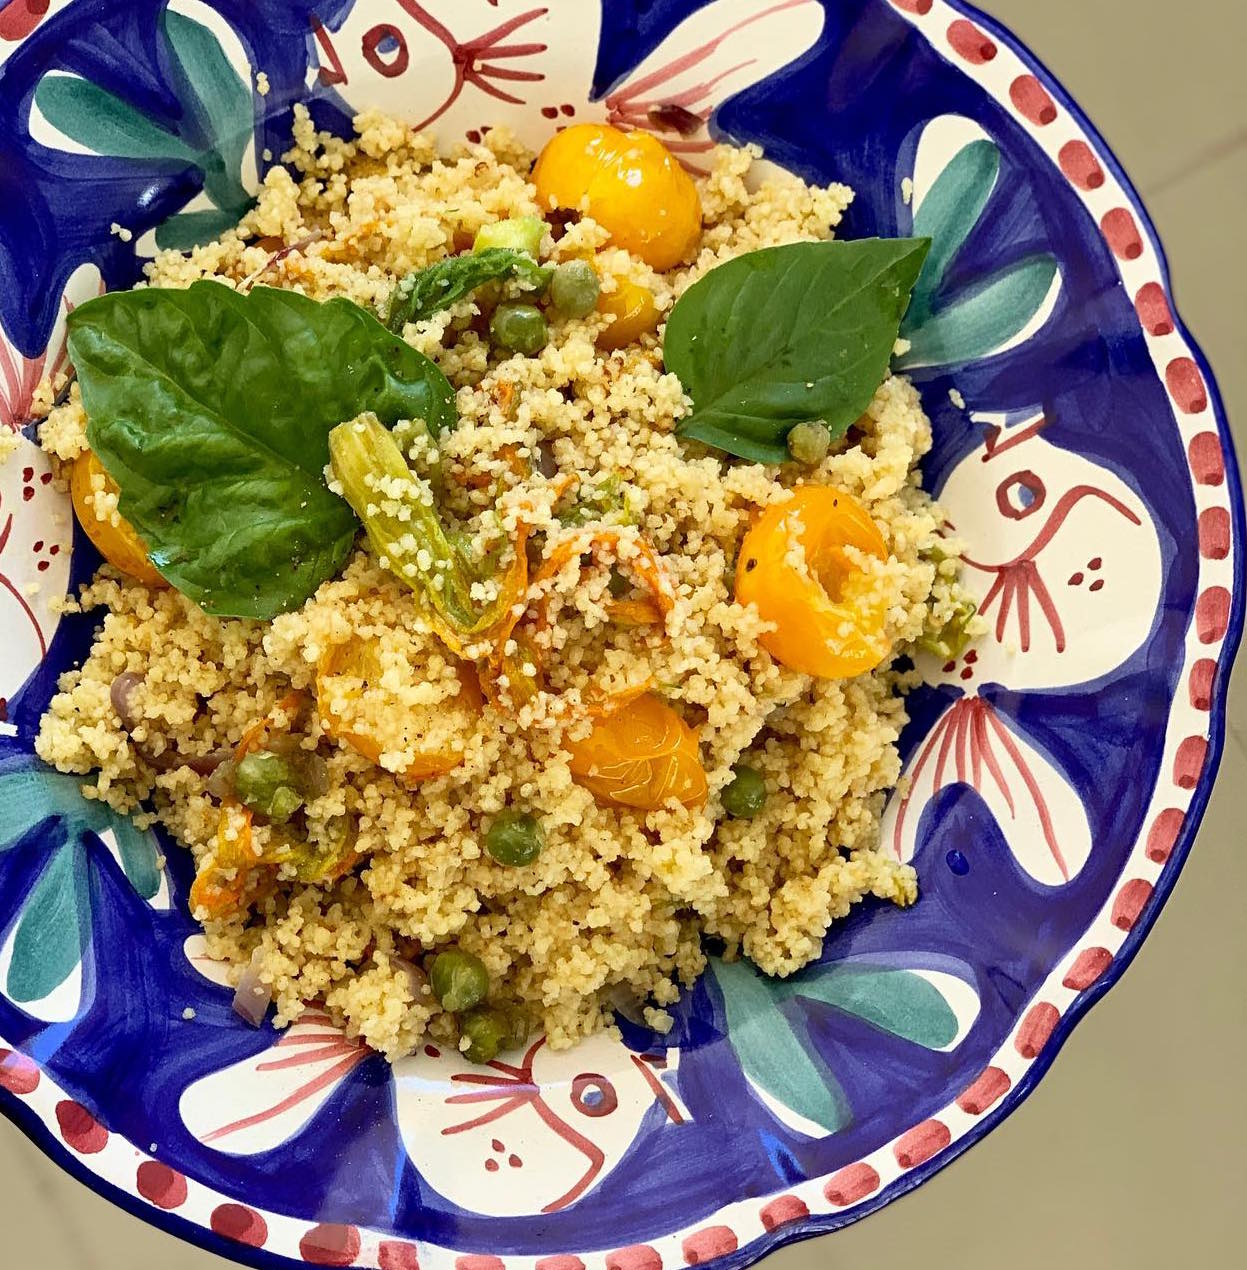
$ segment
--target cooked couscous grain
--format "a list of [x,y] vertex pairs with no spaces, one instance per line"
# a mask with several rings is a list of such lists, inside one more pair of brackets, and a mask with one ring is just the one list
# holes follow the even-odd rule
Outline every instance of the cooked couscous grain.
[[[434,489],[447,512],[478,525],[482,551],[526,524],[546,563],[518,607],[542,605],[549,618],[519,675],[545,670],[544,692],[512,709],[482,706],[414,593],[395,578],[394,564],[429,570],[413,539],[384,562],[363,548],[301,608],[269,623],[213,618],[175,590],[143,587],[105,568],[80,601],[104,616],[88,660],[65,676],[43,723],[37,750],[51,764],[87,776],[87,793],[127,813],[147,808],[204,866],[239,833],[203,774],[263,719],[306,755],[323,755],[325,781],[303,810],[310,830],[353,823],[353,867],[335,882],[297,883],[284,865],[250,910],[204,916],[209,951],[270,988],[280,1025],[296,1021],[312,1002],[391,1059],[411,1051],[426,1034],[454,1042],[457,1024],[427,987],[428,956],[449,947],[479,958],[489,976],[491,1007],[522,1010],[559,1047],[611,1023],[613,1002],[632,997],[657,1031],[670,1028],[669,1007],[704,968],[703,937],[712,935],[771,975],[788,975],[819,955],[829,925],[869,895],[905,906],[916,898],[916,875],[877,846],[884,797],[899,775],[898,743],[914,673],[886,666],[850,679],[816,679],[784,668],[764,650],[767,623],[732,598],[738,548],[758,509],[788,499],[795,482],[834,486],[866,507],[887,546],[884,559],[851,552],[896,653],[946,625],[961,605],[954,557],[933,550],[944,523],[916,473],[931,434],[914,387],[889,377],[848,436],[805,466],[732,463],[674,433],[689,404],[652,334],[608,355],[595,344],[608,319],[548,312],[549,342],[528,358],[491,350],[479,296],[404,329],[406,342],[436,361],[456,389],[460,425],[435,443],[417,429],[397,429],[419,489]],[[542,212],[529,176],[533,156],[502,131],[440,159],[432,141],[377,113],[360,116],[354,141],[319,135],[301,113],[285,165],[268,171],[256,207],[222,239],[184,254],[163,252],[148,269],[149,284],[179,288],[208,277],[242,290],[257,281],[382,310],[398,278],[466,247],[485,224]],[[790,175],[752,176],[757,151],[720,146],[699,186],[705,229],[694,261],[662,275],[619,247],[586,215],[542,244],[549,263],[595,257],[604,294],[632,282],[649,288],[662,315],[695,279],[746,250],[830,237],[852,196],[845,187],[812,188]],[[602,803],[574,777],[568,747],[588,733],[587,704],[649,686],[692,728],[709,792],[703,804],[643,812]],[[611,605],[655,552],[671,584],[664,630],[613,623]],[[510,808],[540,824],[541,846],[525,864],[504,866],[485,848],[491,826]],[[44,449],[66,463],[86,449],[84,409],[76,386],[42,426]],[[747,815],[725,816],[719,797],[743,766],[757,787]],[[430,753],[450,755],[451,770],[415,782],[409,774]],[[278,828],[255,822],[250,847],[262,857]],[[572,497],[536,470],[544,463],[577,483]],[[368,736],[373,754],[334,738]],[[116,511],[100,490],[97,516]]]

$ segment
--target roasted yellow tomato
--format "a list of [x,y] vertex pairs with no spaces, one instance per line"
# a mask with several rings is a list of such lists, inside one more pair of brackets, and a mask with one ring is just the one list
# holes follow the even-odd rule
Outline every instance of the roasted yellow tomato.
[[783,666],[821,678],[848,678],[870,671],[886,658],[892,649],[884,631],[884,612],[872,589],[872,580],[844,554],[850,547],[883,561],[888,555],[883,538],[867,511],[854,499],[830,487],[810,486],[798,488],[791,500],[770,506],[759,516],[742,543],[736,570],[735,596],[739,604],[755,604],[763,619],[775,625],[775,630],[762,637],[761,643]]
[[573,778],[603,803],[643,810],[659,810],[672,798],[691,808],[703,806],[708,794],[706,775],[700,759],[698,737],[676,712],[655,695],[648,692],[600,719],[585,740],[566,743],[572,758],[570,769]]
[[660,317],[653,292],[649,288],[618,277],[616,289],[601,296],[597,307],[600,313],[612,316],[616,319],[597,336],[597,344],[608,351],[624,348],[646,334],[656,330]]
[[668,270],[689,257],[701,239],[702,213],[697,187],[665,145],[647,132],[627,133],[607,125],[581,123],[558,133],[545,147],[532,174],[542,210],[584,210],[611,234],[614,244],[628,250],[659,271]]
[[[394,745],[361,729],[350,720],[355,705],[369,691],[379,691],[380,666],[368,645],[361,640],[348,640],[322,659],[317,679],[318,708],[325,731],[336,740],[349,746],[378,766],[384,751]],[[459,671],[461,690],[455,699],[435,707],[425,707],[427,717],[409,710],[403,732],[450,734],[455,738],[442,749],[430,749],[419,754],[400,776],[410,783],[447,774],[462,764],[465,758],[464,746],[475,727],[484,703],[474,667],[464,662]]]
[[93,452],[85,451],[73,464],[70,477],[72,503],[78,520],[89,539],[109,564],[139,583],[154,587],[162,587],[167,584],[149,560],[146,547],[130,524],[119,517],[115,525],[111,519],[99,519],[94,502],[96,493],[102,491],[115,497],[119,490]]

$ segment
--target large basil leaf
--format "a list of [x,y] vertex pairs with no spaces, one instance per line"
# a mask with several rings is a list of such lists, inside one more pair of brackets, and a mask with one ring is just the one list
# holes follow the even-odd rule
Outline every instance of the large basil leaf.
[[717,267],[688,289],[676,304],[668,321],[664,344],[665,366],[679,377],[695,408],[679,432],[729,453],[760,462],[777,463],[788,459],[785,438],[795,424],[821,418],[836,438],[861,416],[887,372],[901,322],[930,245],[926,239],[866,240],[794,244],[752,252]]
[[408,275],[396,285],[390,298],[387,323],[391,331],[400,333],[406,323],[423,321],[458,302],[484,284],[514,277],[531,290],[541,289],[549,280],[551,269],[538,264],[528,253],[510,248],[490,248],[485,250],[442,259],[423,270]]
[[212,614],[263,619],[296,608],[343,565],[359,527],[352,510],[325,485],[329,432],[336,424],[369,410],[389,425],[403,418],[422,418],[434,434],[455,424],[454,391],[435,364],[388,332],[370,313],[343,298],[320,303],[293,292],[259,287],[244,295],[210,280],[183,290],[143,289],[106,295],[77,308],[69,318],[69,351],[81,385],[91,446],[121,489],[120,510],[144,539],[160,574]]

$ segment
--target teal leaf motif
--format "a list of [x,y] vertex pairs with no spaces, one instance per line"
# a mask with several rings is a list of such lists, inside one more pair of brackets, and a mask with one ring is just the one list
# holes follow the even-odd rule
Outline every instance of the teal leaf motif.
[[961,1034],[958,1016],[938,986],[912,970],[857,962],[816,965],[787,980],[767,979],[748,962],[711,959],[710,971],[722,994],[728,1027],[728,1038],[748,1079],[765,1095],[831,1134],[847,1127],[853,1117],[842,1089],[832,1072],[817,1064],[793,1026],[785,1004],[815,1001],[855,1017],[894,1036],[933,1051],[954,1048]]
[[836,1080],[817,1067],[779,1008],[782,999],[749,963],[713,960],[710,967],[723,995],[729,1030],[729,1039],[747,1077],[766,1094],[833,1134],[846,1126],[850,1118],[848,1104]]
[[122,870],[141,898],[150,902],[158,894],[162,879],[157,842],[151,833],[138,830],[131,821],[100,802],[86,799],[81,792],[81,779],[36,766],[10,766],[0,769],[0,853],[4,853],[41,826],[49,857],[37,881],[26,898],[14,934],[5,990],[14,1001],[26,1003],[42,1000],[65,982],[80,961],[92,930],[86,835],[110,833],[116,844]]
[[948,366],[975,361],[1001,351],[1026,330],[1040,313],[1060,272],[1056,258],[1047,252],[1033,255],[979,278],[957,293],[947,294],[947,273],[984,213],[1000,175],[1000,149],[989,139],[979,139],[965,145],[944,168],[922,201],[914,217],[914,235],[932,238],[932,245],[900,332],[912,347],[895,361],[899,370],[930,366]]
[[195,96],[207,132],[213,139],[214,156],[219,162],[205,167],[205,191],[222,210],[234,210],[239,217],[251,202],[241,179],[242,163],[254,126],[251,93],[229,60],[216,36],[206,26],[167,9],[162,17],[165,34]]
[[85,855],[77,842],[70,842],[55,853],[28,897],[16,931],[6,988],[11,999],[22,1004],[37,1001],[49,995],[67,979],[81,959],[90,927],[89,895]]
[[91,82],[74,75],[59,74],[45,76],[37,86],[34,101],[46,120],[66,136],[96,153],[128,158],[176,160],[188,165],[197,162],[197,154],[176,136],[153,123],[129,104]]
[[166,220],[156,229],[155,236],[156,246],[163,250],[168,249],[186,251],[195,246],[212,240],[237,223],[238,217],[230,212],[213,208],[177,213]]
[[96,154],[122,158],[171,161],[200,171],[205,196],[215,205],[213,209],[176,215],[157,230],[157,246],[183,250],[213,238],[236,223],[253,202],[243,180],[243,162],[255,126],[250,88],[234,68],[219,40],[207,26],[166,9],[161,25],[173,58],[181,70],[186,97],[182,104],[211,142],[202,150],[151,120],[116,95],[79,76],[60,73],[45,75],[36,88],[33,101],[46,120],[62,134]]
[[912,296],[909,321],[925,321],[931,314],[934,295],[942,286],[948,269],[982,215],[997,181],[1000,165],[999,149],[991,140],[982,139],[966,145],[940,174],[914,216],[914,234],[932,239],[932,246]]
[[129,819],[115,818],[113,830],[123,871],[137,893],[145,900],[151,901],[159,891],[162,877],[157,846],[150,833],[138,830]]
[[938,989],[927,980],[909,970],[851,964],[817,968],[782,983],[786,996],[815,1000],[853,1015],[878,1028],[932,1050],[944,1049],[956,1039],[959,1029],[956,1015]]

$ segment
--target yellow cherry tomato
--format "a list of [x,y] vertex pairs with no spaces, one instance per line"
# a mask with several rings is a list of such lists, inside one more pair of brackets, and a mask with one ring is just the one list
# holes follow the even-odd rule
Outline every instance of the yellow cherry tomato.
[[115,525],[111,519],[99,519],[95,506],[95,496],[100,490],[115,497],[118,493],[118,488],[93,452],[87,450],[74,462],[70,476],[71,497],[76,516],[89,539],[109,564],[136,581],[151,587],[163,587],[167,585],[148,557],[146,546],[130,524],[119,517]]
[[572,758],[570,769],[573,778],[603,803],[643,810],[659,810],[672,798],[691,808],[703,806],[708,794],[707,778],[701,762],[697,735],[674,710],[653,693],[645,693],[598,720],[585,740],[565,743]]
[[614,244],[630,251],[660,272],[670,269],[691,256],[702,234],[702,210],[696,185],[663,143],[647,132],[626,133],[609,125],[583,124],[570,127],[552,137],[539,158],[533,174],[541,209],[587,210],[589,215],[611,234]]
[[826,486],[798,487],[791,500],[769,506],[758,518],[742,542],[736,570],[735,597],[740,604],[755,604],[762,618],[777,628],[760,639],[763,645],[783,666],[818,677],[834,679],[860,675],[879,665],[892,650],[884,631],[885,613],[869,577],[844,554],[849,546],[882,561],[887,558],[886,544],[868,512],[854,498]]
[[598,347],[611,351],[623,348],[636,341],[643,335],[656,330],[660,317],[652,290],[623,278],[618,278],[616,289],[601,296],[597,310],[616,319],[597,336]]

